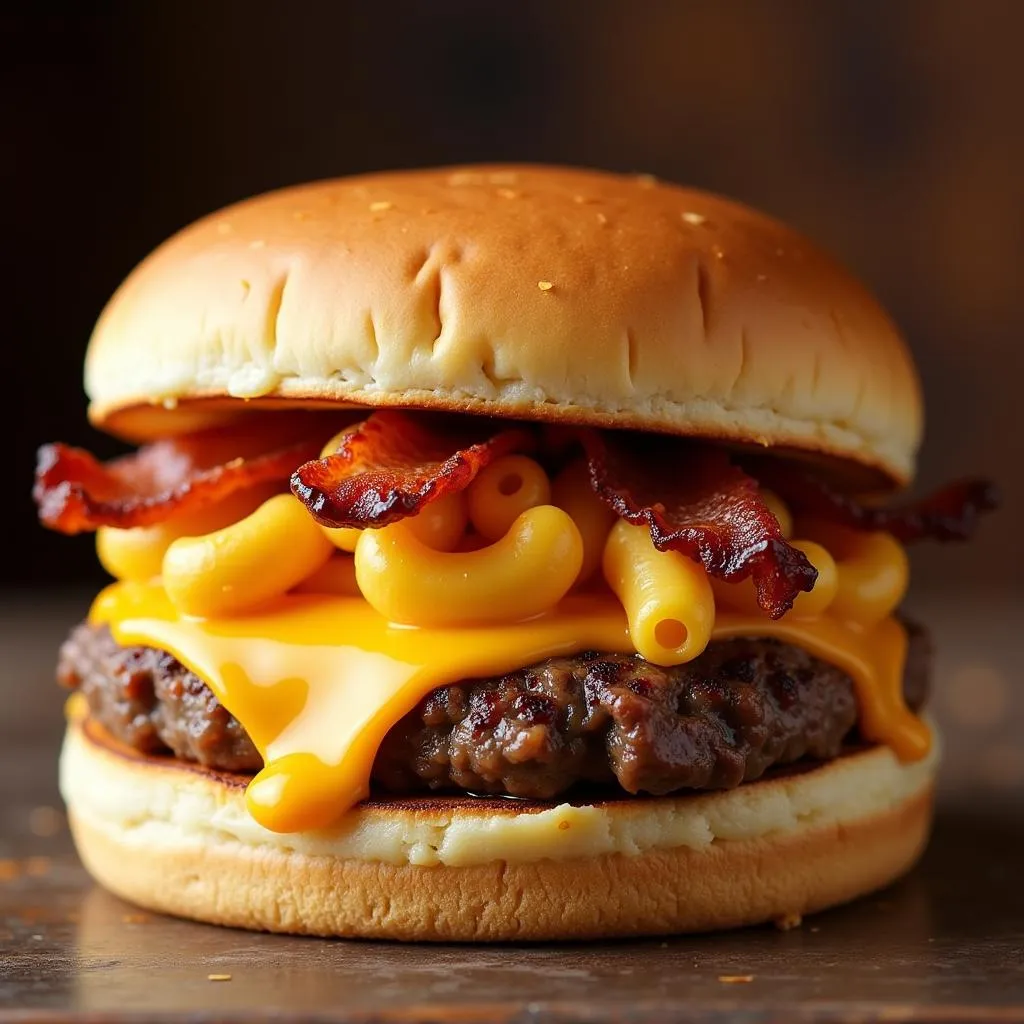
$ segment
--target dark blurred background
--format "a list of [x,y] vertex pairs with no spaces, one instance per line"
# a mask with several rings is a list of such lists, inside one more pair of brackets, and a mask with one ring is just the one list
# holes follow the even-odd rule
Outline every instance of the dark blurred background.
[[86,426],[80,364],[92,324],[108,296],[139,259],[175,229],[230,201],[291,182],[374,169],[483,160],[540,160],[645,172],[733,195],[789,221],[835,252],[873,288],[903,327],[919,360],[928,399],[928,433],[920,467],[923,487],[966,472],[993,475],[1004,487],[1005,507],[971,547],[915,554],[918,585],[981,581],[1015,588],[1024,568],[1021,371],[1024,367],[1024,3],[1019,0],[634,0],[486,3],[475,0],[333,2],[149,2],[6,5],[0,17],[5,354],[4,436],[16,441],[7,517],[16,520],[0,570],[5,581],[69,584],[101,580],[89,538],[65,539],[37,528],[29,493],[34,450],[44,440],[63,439],[108,455],[119,448]]

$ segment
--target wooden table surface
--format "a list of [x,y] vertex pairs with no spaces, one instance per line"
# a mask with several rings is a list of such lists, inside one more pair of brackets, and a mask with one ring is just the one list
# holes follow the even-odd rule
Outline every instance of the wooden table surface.
[[55,761],[61,726],[61,696],[51,682],[56,646],[86,605],[86,595],[18,594],[0,603],[0,1021],[188,1020],[197,1022],[312,1019],[335,1022],[394,1021],[810,1021],[1024,1021],[1024,686],[1017,680],[1024,638],[1024,601],[1018,596],[958,595],[955,601],[921,595],[912,607],[933,626],[941,648],[933,707],[945,729],[946,753],[936,834],[925,860],[910,877],[883,893],[813,918],[788,933],[766,928],[711,936],[591,945],[513,947],[417,946],[288,938],[214,928],[142,913],[93,886],[73,857],[55,785]]

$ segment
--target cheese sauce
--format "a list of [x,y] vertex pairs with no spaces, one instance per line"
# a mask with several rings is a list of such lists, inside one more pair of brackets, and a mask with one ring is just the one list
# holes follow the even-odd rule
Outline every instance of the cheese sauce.
[[[120,645],[148,645],[168,651],[203,680],[246,729],[266,763],[247,789],[247,804],[255,820],[275,832],[297,832],[327,826],[369,793],[370,770],[385,733],[435,688],[467,678],[502,674],[550,657],[595,650],[633,653],[623,608],[611,593],[570,594],[553,611],[524,622],[471,628],[402,627],[389,623],[360,597],[289,593],[257,612],[222,618],[193,619],[178,612],[159,583],[124,582],[113,583],[97,597],[90,614],[92,624],[108,624]],[[904,629],[891,617],[868,629],[829,618],[775,620],[718,610],[712,640],[739,636],[772,637],[798,646],[845,671],[853,679],[860,709],[860,729],[867,739],[889,745],[903,761],[924,758],[931,744],[927,726],[905,707],[901,690],[907,643]]]

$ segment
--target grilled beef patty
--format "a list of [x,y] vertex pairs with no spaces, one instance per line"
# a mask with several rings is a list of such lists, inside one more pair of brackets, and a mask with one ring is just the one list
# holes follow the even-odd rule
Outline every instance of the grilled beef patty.
[[[857,708],[851,679],[839,669],[794,646],[770,639],[741,639],[713,642],[700,657],[685,665],[663,669],[632,655],[587,653],[544,661],[499,677],[462,681],[434,690],[387,734],[373,766],[373,781],[382,790],[397,793],[454,790],[545,799],[559,795],[577,783],[616,784],[629,793],[665,794],[679,790],[730,788],[761,776],[768,768],[805,758],[830,759],[856,735]],[[58,677],[62,685],[82,691],[94,717],[118,740],[145,753],[168,753],[228,772],[255,773],[263,762],[244,729],[199,678],[168,653],[150,647],[119,647],[107,628],[83,624],[75,628],[61,649]],[[926,698],[930,658],[927,634],[910,626],[910,648],[903,682],[907,703],[916,710]]]

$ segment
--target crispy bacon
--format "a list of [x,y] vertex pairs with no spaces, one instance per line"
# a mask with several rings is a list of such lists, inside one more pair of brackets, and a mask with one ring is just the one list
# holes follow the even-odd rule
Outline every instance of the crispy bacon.
[[774,516],[760,496],[757,482],[732,462],[724,451],[702,443],[646,437],[640,445],[624,436],[590,431],[582,434],[592,484],[596,493],[621,517],[637,525],[647,525],[657,548],[677,551],[701,563],[711,576],[734,583],[752,575],[760,606],[775,619],[786,613],[800,591],[811,591],[818,574],[804,554],[787,543]]
[[[40,448],[34,493],[43,524],[70,534],[108,525],[124,528],[149,525],[254,485],[285,481],[318,522],[329,527],[380,527],[415,514],[442,495],[463,491],[483,468],[505,454],[538,450],[557,466],[567,455],[564,442],[553,447],[539,428],[460,416],[430,416],[376,410],[344,436],[336,453],[318,458],[324,438],[352,419],[305,413],[271,413],[228,428],[195,433],[145,446],[135,453],[103,463],[84,450],[53,443]],[[767,459],[738,463],[725,450],[703,442],[573,428],[570,432],[584,447],[594,492],[620,517],[648,528],[658,549],[676,551],[702,564],[710,575],[731,583],[752,577],[760,606],[775,619],[790,609],[799,592],[812,590],[818,573],[803,553],[786,542],[772,512],[760,496],[759,483],[774,489],[798,516],[821,518],[858,529],[887,530],[904,542],[925,538],[966,539],[980,514],[996,507],[995,487],[982,481],[964,481],[900,508],[868,507],[844,495],[793,463]]]
[[504,454],[532,450],[536,444],[535,433],[525,425],[499,429],[491,422],[464,417],[424,419],[393,410],[376,411],[344,438],[336,453],[302,464],[291,477],[291,489],[320,523],[330,527],[380,527],[412,515],[444,495],[464,490],[484,467]]
[[136,452],[102,463],[87,451],[58,443],[45,445],[39,449],[33,494],[42,524],[70,535],[108,525],[123,528],[152,525],[179,513],[217,501],[238,490],[258,484],[287,481],[295,466],[315,454],[331,431],[332,421],[310,415],[280,413],[227,428],[198,432],[144,446]]
[[798,517],[822,519],[855,529],[887,531],[904,543],[927,539],[943,541],[966,540],[972,536],[981,515],[998,507],[999,497],[995,485],[988,481],[974,479],[955,482],[921,499],[896,507],[867,506],[829,486],[825,481],[799,467],[779,461],[760,459],[755,471],[762,482],[776,492]]

